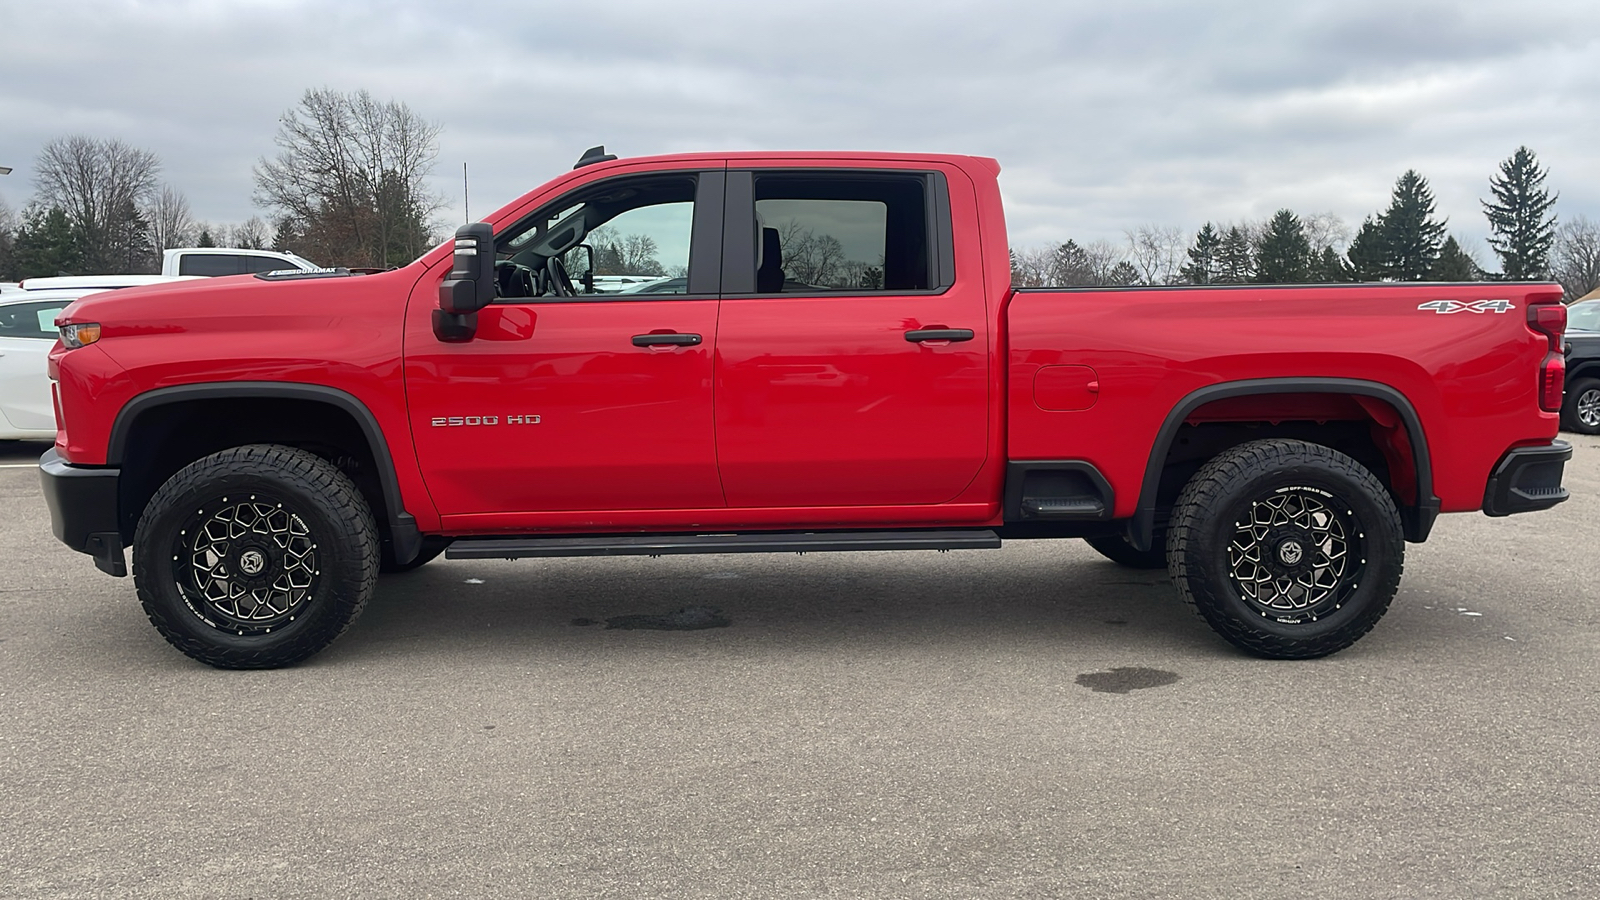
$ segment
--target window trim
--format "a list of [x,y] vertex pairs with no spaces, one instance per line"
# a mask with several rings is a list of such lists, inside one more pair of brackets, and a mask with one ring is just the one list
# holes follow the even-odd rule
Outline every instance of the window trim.
[[497,246],[501,235],[515,230],[545,210],[557,207],[575,194],[587,192],[618,181],[672,177],[692,178],[695,182],[690,238],[688,286],[691,290],[685,293],[592,294],[567,297],[516,297],[496,298],[490,306],[505,306],[617,302],[665,301],[718,299],[722,266],[725,174],[723,169],[686,168],[679,170],[653,170],[624,172],[580,184],[537,206],[526,215],[519,217],[496,234]]
[[[847,298],[867,296],[936,296],[948,292],[955,284],[954,244],[948,181],[944,173],[936,169],[909,169],[814,167],[770,168],[728,169],[723,221],[721,296],[731,298]],[[919,178],[923,183],[930,275],[936,282],[936,287],[911,290],[836,290],[761,292],[755,290],[756,255],[754,177],[758,176],[857,176],[865,178]],[[748,223],[748,227],[728,227],[732,223]],[[749,266],[740,265],[739,260],[749,260]]]

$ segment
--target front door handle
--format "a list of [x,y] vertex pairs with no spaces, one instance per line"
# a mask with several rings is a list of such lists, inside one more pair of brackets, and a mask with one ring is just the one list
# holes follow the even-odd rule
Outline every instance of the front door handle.
[[644,347],[660,345],[673,345],[688,346],[697,345],[702,342],[702,336],[698,334],[662,333],[652,333],[632,336],[632,345],[640,347]]
[[969,341],[975,337],[975,332],[970,329],[957,329],[938,328],[913,330],[905,332],[905,339],[909,342],[940,341]]

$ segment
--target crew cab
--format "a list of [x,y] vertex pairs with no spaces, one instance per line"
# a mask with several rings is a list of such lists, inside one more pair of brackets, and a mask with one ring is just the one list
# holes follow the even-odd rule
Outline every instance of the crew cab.
[[[1003,540],[1079,537],[1122,565],[1166,567],[1181,594],[1225,640],[1259,657],[1312,658],[1345,649],[1376,625],[1397,591],[1406,541],[1424,541],[1439,512],[1523,513],[1559,504],[1568,445],[1558,440],[1565,314],[1559,286],[1542,283],[1013,289],[996,161],[968,156],[870,153],[734,153],[619,159],[596,147],[575,166],[400,270],[256,274],[91,295],[62,312],[52,362],[59,432],[39,464],[56,536],[111,575],[125,575],[130,544],[136,592],[152,622],[176,648],[213,667],[272,667],[304,660],[343,633],[375,590],[379,572],[410,569],[432,558],[996,548]],[[667,275],[652,292],[596,293],[593,279],[634,250]]]
[[162,274],[168,276],[220,277],[233,275],[286,270],[313,271],[319,269],[317,265],[291,252],[238,248],[197,247],[168,249],[163,252]]

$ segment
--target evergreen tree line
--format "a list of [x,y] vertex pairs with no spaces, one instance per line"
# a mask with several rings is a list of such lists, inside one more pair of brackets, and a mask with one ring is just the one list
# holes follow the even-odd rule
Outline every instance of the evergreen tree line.
[[158,273],[165,249],[220,246],[293,251],[323,264],[382,268],[406,264],[437,242],[439,227],[433,219],[444,200],[423,186],[437,158],[438,125],[424,121],[401,102],[378,102],[364,90],[347,94],[328,90],[307,90],[298,105],[280,116],[276,155],[253,166],[253,202],[267,213],[233,225],[195,220],[183,192],[161,181],[162,163],[156,154],[113,138],[70,135],[47,142],[34,163],[34,196],[18,211],[0,202],[0,281],[15,281],[43,275]]
[[1428,181],[1412,169],[1395,182],[1388,208],[1366,217],[1354,234],[1330,212],[1304,218],[1284,208],[1262,224],[1204,224],[1190,239],[1177,229],[1145,225],[1129,232],[1122,248],[1103,241],[1082,245],[1070,240],[1058,245],[1012,252],[1013,283],[1019,286],[1123,286],[1161,284],[1229,284],[1519,280],[1559,280],[1571,301],[1600,287],[1600,225],[1580,215],[1561,223],[1553,212],[1557,197],[1544,186],[1548,174],[1531,150],[1521,146],[1490,179],[1490,198],[1480,202],[1490,227],[1489,243],[1499,263],[1499,271],[1491,272],[1462,247],[1439,216]]

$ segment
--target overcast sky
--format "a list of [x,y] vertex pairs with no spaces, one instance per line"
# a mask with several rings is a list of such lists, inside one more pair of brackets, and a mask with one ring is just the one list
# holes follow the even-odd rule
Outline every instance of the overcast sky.
[[443,128],[434,186],[452,201],[441,220],[461,222],[461,165],[470,163],[472,210],[480,215],[570,168],[583,149],[599,143],[624,156],[697,150],[859,149],[972,153],[1000,159],[1013,247],[1108,238],[1144,223],[1181,226],[1262,218],[1285,206],[1303,214],[1332,211],[1352,225],[1385,206],[1396,177],[1413,167],[1429,180],[1450,227],[1483,262],[1492,262],[1479,203],[1499,162],[1525,143],[1549,169],[1560,215],[1600,218],[1600,4],[1592,0],[1457,0],[1449,3],[1292,0],[1209,2],[749,2],[382,3],[368,0],[78,3],[0,0],[0,163],[16,170],[0,180],[0,198],[17,210],[33,195],[32,164],[45,141],[73,133],[116,138],[156,153],[200,220],[232,224],[253,215],[251,165],[272,152],[277,120],[308,88],[361,89],[402,102]]

